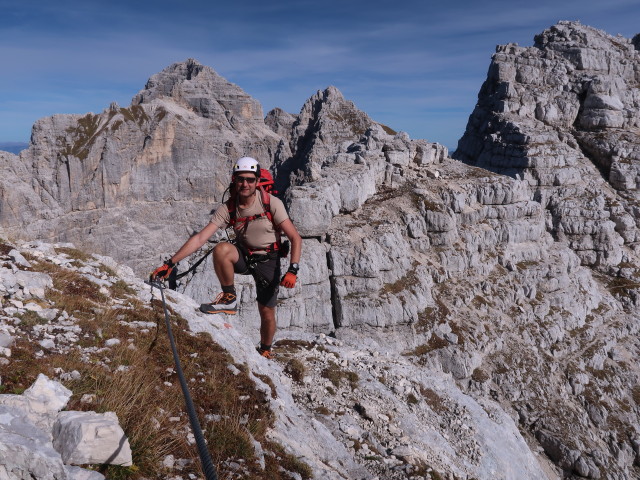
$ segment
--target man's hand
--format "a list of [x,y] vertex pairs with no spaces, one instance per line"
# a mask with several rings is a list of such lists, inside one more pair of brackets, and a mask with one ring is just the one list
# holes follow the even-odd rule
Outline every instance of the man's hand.
[[150,281],[154,281],[157,279],[161,280],[165,280],[169,277],[175,265],[169,258],[164,264],[153,271],[150,275]]
[[281,281],[280,285],[285,287],[288,288],[294,288],[296,283],[297,277],[296,273],[291,272],[287,272],[283,277]]

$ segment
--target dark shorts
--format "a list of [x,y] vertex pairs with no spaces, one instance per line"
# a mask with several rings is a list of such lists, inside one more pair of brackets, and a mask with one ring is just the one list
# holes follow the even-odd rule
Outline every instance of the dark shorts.
[[239,260],[234,265],[234,269],[235,273],[243,275],[253,275],[256,284],[257,298],[258,303],[268,307],[274,307],[276,306],[280,280],[280,264],[279,257],[271,258],[266,255],[250,255],[237,245],[235,245],[239,255]]

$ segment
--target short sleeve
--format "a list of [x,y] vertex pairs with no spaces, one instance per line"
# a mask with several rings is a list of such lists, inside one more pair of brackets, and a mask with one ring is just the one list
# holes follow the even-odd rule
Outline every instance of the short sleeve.
[[222,229],[226,228],[230,220],[230,217],[227,205],[223,203],[215,210],[212,216],[210,221],[215,224],[218,228],[222,228]]
[[289,218],[288,214],[282,201],[278,198],[271,195],[270,202],[270,209],[272,214],[273,220],[274,225],[279,225],[283,222]]

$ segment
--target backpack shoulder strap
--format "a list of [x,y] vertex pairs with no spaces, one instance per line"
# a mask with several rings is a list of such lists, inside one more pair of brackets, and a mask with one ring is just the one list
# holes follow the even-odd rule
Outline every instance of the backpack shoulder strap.
[[236,215],[236,205],[235,196],[233,195],[227,200],[226,204],[227,206],[230,219],[229,222],[229,226],[234,226],[237,220]]
[[272,223],[276,238],[276,242],[269,247],[269,251],[277,251],[281,249],[282,244],[281,231],[275,223],[271,210],[271,195],[265,190],[261,187],[263,208],[266,215],[271,222]]
[[273,220],[271,212],[271,204],[270,202],[271,198],[269,193],[261,187],[259,187],[261,192],[261,197],[263,208],[269,219],[273,224]]

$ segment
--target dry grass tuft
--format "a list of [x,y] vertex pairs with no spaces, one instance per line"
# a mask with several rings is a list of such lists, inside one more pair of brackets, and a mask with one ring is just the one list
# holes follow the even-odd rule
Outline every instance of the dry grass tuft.
[[442,414],[450,412],[450,409],[440,395],[432,389],[420,386],[420,392],[423,397],[427,403],[436,414]]
[[304,378],[306,371],[304,364],[297,358],[293,358],[286,363],[284,370],[292,379],[298,383],[303,383]]
[[[127,434],[132,448],[134,464],[141,473],[155,471],[165,456],[179,451],[185,456],[190,450],[184,435],[173,435],[177,425],[169,421],[170,414],[181,411],[182,406],[178,392],[170,388],[162,388],[162,373],[156,368],[149,368],[149,356],[125,346],[119,346],[110,352],[111,364],[126,367],[125,371],[115,372],[103,365],[89,364],[83,370],[81,379],[70,382],[68,386],[74,393],[68,408],[76,410],[95,410],[99,412],[115,411],[118,416],[121,425]],[[97,400],[95,404],[84,404],[79,401],[86,394],[94,394]],[[77,369],[77,358],[67,364],[66,369]],[[180,425],[183,429],[187,426],[184,421]]]
[[11,349],[11,362],[5,366],[0,364],[0,376],[2,380],[0,387],[0,393],[20,394],[33,383],[41,372],[47,374],[48,370],[34,361],[36,349],[36,345],[28,339],[23,337],[17,337],[15,342]]
[[335,362],[329,361],[328,367],[322,370],[321,375],[323,378],[327,378],[336,388],[339,388],[342,380],[346,380],[349,384],[351,389],[356,389],[359,379],[357,373],[341,369]]
[[[288,471],[297,473],[301,476],[303,480],[308,480],[313,478],[312,471],[310,467],[293,455],[286,453],[283,447],[275,442],[268,442],[267,446],[269,450],[275,453],[275,456],[266,456],[265,458],[268,468],[282,468]],[[289,476],[280,478],[291,478]]]
[[285,339],[283,340],[278,340],[276,345],[278,350],[278,355],[285,354],[289,354],[294,353],[301,350],[311,350],[315,344],[305,340],[299,340]]
[[269,376],[262,374],[255,374],[255,375],[270,387],[271,397],[271,398],[275,399],[278,398],[277,391],[275,385]]
[[448,347],[451,344],[445,339],[440,337],[435,334],[432,334],[428,342],[424,344],[417,346],[413,350],[403,353],[404,356],[422,356],[426,355],[435,350]]
[[135,290],[128,285],[124,280],[118,280],[112,284],[109,288],[112,297],[120,298],[135,295]]
[[8,255],[10,251],[14,249],[15,248],[10,245],[6,244],[1,238],[0,241],[0,256],[4,256]]
[[474,369],[471,378],[475,381],[480,383],[484,383],[490,379],[490,376],[482,369],[478,367],[478,368]]
[[65,254],[71,259],[80,261],[86,263],[92,261],[93,257],[85,252],[79,249],[71,247],[56,247],[55,249],[56,253],[61,254]]

